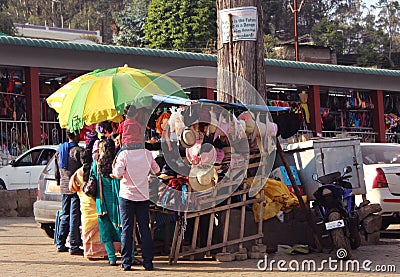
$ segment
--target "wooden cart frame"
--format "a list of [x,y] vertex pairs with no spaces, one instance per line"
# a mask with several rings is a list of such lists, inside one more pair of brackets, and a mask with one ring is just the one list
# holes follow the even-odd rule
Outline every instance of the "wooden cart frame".
[[[264,184],[267,177],[266,168],[268,155],[257,153],[259,154],[246,155],[245,159],[253,160],[258,158],[260,161],[249,163],[247,167],[233,168],[237,171],[243,170],[244,178],[233,178],[234,174],[230,174],[228,180],[218,183],[219,188],[226,188],[228,193],[211,198],[209,197],[198,200],[209,204],[211,201],[215,203],[222,199],[227,199],[223,204],[218,206],[212,205],[212,207],[207,209],[195,212],[187,212],[186,219],[194,219],[194,228],[191,243],[188,247],[183,247],[182,244],[184,232],[181,220],[176,222],[175,229],[169,259],[169,264],[176,264],[179,258],[189,256],[192,261],[195,254],[204,253],[209,256],[211,250],[222,249],[221,253],[227,253],[227,246],[234,245],[238,245],[239,249],[244,247],[242,243],[253,240],[257,243],[262,243],[263,231],[262,227],[263,225],[263,209],[260,209],[259,219],[257,233],[246,236],[244,231],[245,227],[246,205],[256,203],[262,203],[264,200],[263,188],[259,198],[247,199],[247,194],[251,188],[247,186],[248,181],[251,181],[256,177],[247,177],[247,169],[261,167],[261,175],[255,176],[260,178],[260,182]],[[240,223],[239,238],[233,239],[229,239],[229,235],[230,211],[235,208],[239,208],[241,212],[240,217]],[[213,244],[212,237],[213,239],[214,221],[217,213],[225,212],[225,217],[223,221],[223,235],[222,242]],[[203,247],[198,247],[200,217],[205,215],[210,215],[208,226],[207,239],[207,245]],[[242,201],[233,203],[232,197],[241,196]],[[233,190],[241,185],[243,186],[235,191]]]

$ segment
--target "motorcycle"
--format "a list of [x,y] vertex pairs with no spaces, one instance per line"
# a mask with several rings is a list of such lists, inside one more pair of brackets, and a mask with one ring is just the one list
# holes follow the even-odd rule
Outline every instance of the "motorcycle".
[[351,259],[351,249],[355,249],[359,247],[361,243],[361,238],[359,232],[359,222],[358,215],[355,209],[355,202],[354,195],[352,195],[352,184],[346,180],[352,177],[349,173],[352,172],[352,168],[348,166],[343,169],[343,175],[339,172],[335,172],[319,177],[316,173],[311,177],[322,185],[313,194],[316,200],[314,203],[314,207],[316,207],[322,217],[325,224],[325,229],[329,232],[333,246],[338,251],[336,254],[339,259]]

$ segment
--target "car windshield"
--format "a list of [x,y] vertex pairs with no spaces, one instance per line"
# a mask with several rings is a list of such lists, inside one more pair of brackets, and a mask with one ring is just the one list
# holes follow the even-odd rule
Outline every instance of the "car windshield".
[[361,148],[363,159],[363,163],[366,164],[387,164],[400,163],[400,146],[391,146],[382,144],[380,145],[362,145]]

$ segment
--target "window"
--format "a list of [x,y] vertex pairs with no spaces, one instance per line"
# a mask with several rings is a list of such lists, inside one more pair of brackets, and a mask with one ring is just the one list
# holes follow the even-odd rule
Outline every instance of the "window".
[[36,165],[36,163],[40,154],[42,151],[42,149],[35,149],[37,150],[30,151],[28,152],[15,163],[16,166],[29,166]]
[[363,163],[366,164],[387,164],[400,163],[400,147],[395,146],[375,145],[377,146],[367,145],[365,146],[361,146],[362,153],[363,157]]
[[38,160],[37,165],[47,165],[49,161],[55,153],[56,151],[54,150],[44,149],[41,154]]

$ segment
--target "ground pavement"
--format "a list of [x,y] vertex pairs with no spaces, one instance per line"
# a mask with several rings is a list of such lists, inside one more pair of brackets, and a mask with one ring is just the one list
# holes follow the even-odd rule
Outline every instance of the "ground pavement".
[[[51,239],[47,238],[32,218],[0,218],[0,276],[106,276],[175,276],[236,276],[321,276],[337,276],[339,272],[348,276],[388,276],[395,275],[400,276],[400,238],[383,239],[379,245],[363,246],[354,251],[353,255],[360,267],[359,272],[345,273],[347,265],[343,264],[341,269],[339,262],[333,262],[329,265],[329,257],[333,257],[332,253],[316,253],[290,256],[281,254],[268,255],[267,260],[269,266],[274,258],[272,269],[268,267],[263,271],[258,270],[257,263],[262,269],[266,264],[257,260],[249,260],[237,262],[230,262],[222,263],[211,260],[199,261],[183,261],[179,260],[177,264],[172,266],[168,264],[166,257],[156,257],[155,264],[158,270],[151,272],[146,271],[141,267],[133,267],[134,271],[124,272],[118,267],[110,267],[105,260],[89,261],[80,256],[72,256],[67,253],[57,253]],[[375,273],[376,269],[394,270],[388,265],[394,265],[398,273]],[[315,272],[306,272],[309,264],[312,268],[311,261],[316,263]],[[292,271],[298,266],[300,270],[303,264],[306,271],[298,272]],[[287,268],[289,272],[284,272],[277,267],[279,262],[281,268]],[[323,273],[318,269],[323,260],[324,262]],[[356,268],[349,264],[347,268],[352,269]],[[372,271],[367,271],[362,268],[364,262],[364,267]],[[395,226],[400,229],[399,225]]]

